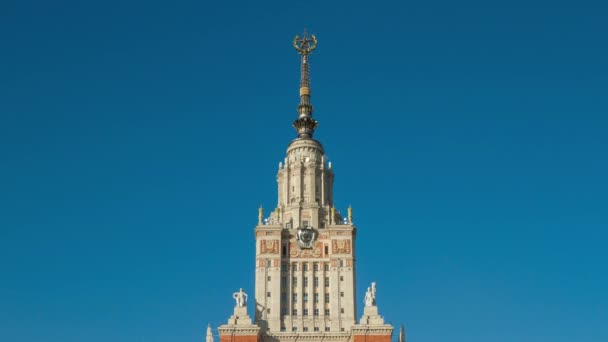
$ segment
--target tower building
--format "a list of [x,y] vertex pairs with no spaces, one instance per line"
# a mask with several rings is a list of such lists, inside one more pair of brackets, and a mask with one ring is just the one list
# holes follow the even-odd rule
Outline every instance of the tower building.
[[[266,218],[261,207],[258,213],[258,222],[254,230],[256,247],[255,268],[255,299],[252,303],[254,318],[250,318],[247,311],[247,296],[242,289],[233,295],[236,302],[235,311],[226,324],[219,327],[220,342],[291,341],[303,338],[309,341],[319,341],[329,339],[333,341],[372,342],[390,342],[394,328],[379,316],[376,301],[376,284],[372,283],[361,300],[357,301],[355,287],[355,242],[357,229],[353,221],[352,208],[348,208],[345,218],[334,206],[333,193],[334,172],[321,143],[313,138],[318,123],[313,117],[313,107],[311,101],[310,66],[309,62],[311,54],[317,45],[316,37],[305,33],[302,37],[296,36],[293,44],[300,57],[300,78],[298,114],[293,124],[298,136],[288,144],[285,158],[279,163],[277,175],[277,206]],[[363,314],[358,323],[356,313],[358,301],[363,305]]]

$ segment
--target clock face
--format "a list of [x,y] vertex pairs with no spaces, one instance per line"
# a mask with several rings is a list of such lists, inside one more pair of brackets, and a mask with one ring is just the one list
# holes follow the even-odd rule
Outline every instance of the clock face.
[[317,233],[315,229],[311,227],[305,226],[306,227],[302,227],[298,228],[296,237],[298,241],[300,248],[305,249],[307,249],[312,248],[313,244],[316,239],[318,234]]

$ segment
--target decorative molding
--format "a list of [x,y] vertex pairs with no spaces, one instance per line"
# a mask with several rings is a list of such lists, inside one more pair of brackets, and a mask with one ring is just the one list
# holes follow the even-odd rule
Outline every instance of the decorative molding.
[[291,258],[321,258],[323,255],[323,243],[319,241],[316,241],[312,249],[301,249],[296,242],[290,242],[290,249],[289,254]]
[[332,240],[332,253],[337,254],[350,254],[351,252],[351,240],[349,239],[341,239],[337,240]]
[[260,253],[263,254],[279,254],[279,247],[280,243],[279,240],[261,240],[260,243]]

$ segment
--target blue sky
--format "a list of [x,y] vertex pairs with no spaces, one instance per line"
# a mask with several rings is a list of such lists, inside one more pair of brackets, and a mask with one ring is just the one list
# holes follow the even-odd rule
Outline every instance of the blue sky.
[[0,9],[0,341],[123,341],[201,341],[207,322],[215,327],[228,319],[233,305],[231,293],[241,287],[253,295],[254,229],[260,204],[269,209],[276,204],[275,173],[289,141],[296,136],[291,126],[298,100],[299,61],[290,41],[306,27],[320,39],[311,61],[312,99],[320,125],[315,136],[323,143],[336,171],[335,198],[339,210],[352,204],[358,232],[357,249],[358,299],[371,281],[377,281],[379,312],[395,326],[405,322],[409,341],[608,341],[608,281],[606,244],[608,221],[608,85],[607,4],[600,1],[450,1],[350,2],[61,1],[2,1]]

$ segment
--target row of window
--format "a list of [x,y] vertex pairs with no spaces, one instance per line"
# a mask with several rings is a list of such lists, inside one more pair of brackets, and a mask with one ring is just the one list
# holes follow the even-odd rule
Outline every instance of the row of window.
[[[304,326],[302,330],[305,332],[309,332],[309,328]],[[315,327],[313,328],[315,332],[319,332],[320,331],[319,327]],[[281,326],[281,331],[283,332],[287,331],[286,330],[285,326]],[[325,327],[324,331],[328,332],[330,331],[330,327]],[[292,331],[295,332],[297,331],[297,327],[292,327]],[[345,332],[345,328],[341,328],[340,330]]]
[[[309,263],[302,263],[302,270],[305,271],[309,271]],[[314,264],[313,262],[313,270],[315,271],[319,271],[319,263],[315,262]],[[292,271],[297,271],[298,269],[298,265],[297,263],[293,263],[292,266]],[[325,271],[329,271],[330,269],[330,267],[328,263],[325,263],[324,265],[324,269]]]
[[[302,263],[301,269],[306,272],[310,270],[309,267],[309,263]],[[291,268],[293,272],[298,271],[298,263],[292,263]],[[313,271],[320,271],[319,263],[315,262],[313,265]],[[272,260],[267,258],[266,263],[266,267],[268,268],[272,267]],[[330,265],[324,262],[323,267],[326,272],[330,271]],[[339,267],[344,267],[344,260],[340,259],[339,261]],[[284,271],[287,269],[287,263],[282,263],[282,267]],[[283,251],[284,256],[288,253],[284,246]],[[325,254],[328,254],[328,248],[329,247],[325,246]]]
[[[319,309],[314,307],[313,311],[313,315],[315,316],[319,316]],[[303,309],[303,316],[308,316],[310,311],[306,308],[307,309]],[[286,308],[282,308],[281,313],[283,315],[287,315],[288,311]],[[326,308],[324,311],[324,315],[329,316],[330,314],[330,309]],[[293,308],[292,313],[293,317],[298,315],[298,310]],[[341,308],[341,314],[345,313],[345,312],[344,308]],[[267,314],[271,314],[271,309],[267,309]]]
[[[312,329],[316,332],[319,332],[320,330],[320,328],[319,327],[315,327]],[[309,328],[307,327],[303,327],[303,331],[306,332],[310,331],[309,330]],[[325,327],[324,331],[328,332],[330,331],[330,327]],[[286,329],[283,325],[281,328],[282,333],[283,332],[287,330]],[[297,327],[292,327],[292,331],[294,332],[297,331]],[[344,331],[344,329],[341,330]]]
[[[319,286],[319,277],[315,276],[314,278],[313,276],[313,287],[318,288]],[[281,280],[281,285],[283,288],[287,287],[287,277],[282,277]],[[309,283],[309,277],[303,277],[303,287],[308,287]],[[292,277],[292,286],[297,286],[298,282],[298,278],[296,277]],[[329,283],[330,283],[329,277],[324,277],[325,283],[325,287],[329,287]],[[271,276],[267,276],[267,281],[271,281]],[[340,276],[340,281],[344,281],[344,276]]]
[[[293,292],[292,296],[292,300],[293,304],[298,302],[298,294]],[[325,303],[329,303],[330,301],[330,296],[329,292],[324,294],[324,299]],[[319,294],[314,292],[313,297],[314,303],[318,303],[319,301]],[[309,299],[308,293],[304,293],[302,297],[302,299],[304,303],[308,303],[308,297]],[[287,294],[283,291],[281,298],[283,302],[286,302],[287,298]],[[340,292],[340,297],[344,297],[344,291]],[[271,292],[267,292],[267,297],[271,297]]]

